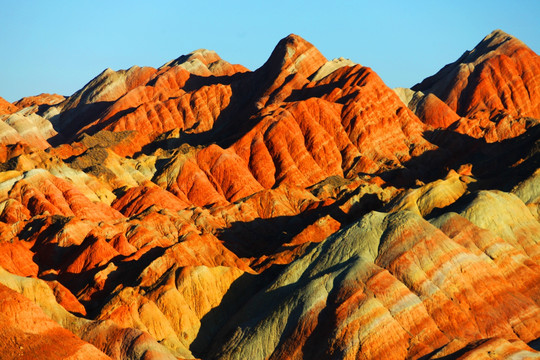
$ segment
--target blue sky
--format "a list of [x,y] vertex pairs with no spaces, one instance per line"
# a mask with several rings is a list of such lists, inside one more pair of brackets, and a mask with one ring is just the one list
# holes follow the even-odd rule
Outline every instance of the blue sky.
[[390,87],[411,86],[425,78],[473,47],[492,30],[499,28],[519,38],[536,52],[540,52],[540,0],[490,1],[479,0],[455,1],[317,1],[163,1],[125,1],[121,0],[61,1],[0,0],[0,96],[10,101],[44,92],[71,95],[107,67],[117,70],[136,65],[157,67],[170,60],[199,48],[213,49],[229,62],[242,64],[253,70],[262,65],[280,39],[291,33],[298,34],[312,43],[329,59],[342,56],[374,69]]

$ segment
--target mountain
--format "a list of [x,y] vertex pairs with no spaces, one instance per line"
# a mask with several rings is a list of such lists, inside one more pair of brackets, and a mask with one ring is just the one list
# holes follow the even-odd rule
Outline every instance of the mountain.
[[[531,118],[538,119],[540,115],[540,57],[519,40],[500,30],[495,30],[487,36],[471,51],[467,51],[456,61],[443,67],[438,73],[425,79],[411,89],[415,91],[419,91],[428,96],[425,101],[420,102],[420,113],[437,112],[445,118],[464,118],[452,125],[460,132],[476,137],[484,137],[489,141],[501,140],[524,133],[530,123],[521,119]],[[447,109],[435,99],[433,95],[444,102],[451,109]],[[457,115],[449,115],[453,111]]]
[[540,117],[540,107],[537,102],[540,95],[540,80],[538,74],[540,66],[540,58],[522,42],[500,30],[495,30],[483,39],[473,50],[465,52],[460,58],[453,63],[447,65],[436,74],[416,85],[411,89],[435,94],[461,116],[473,118],[493,117],[501,113],[509,114],[515,117],[521,116]]
[[3,98],[0,97],[0,115],[9,114],[18,110],[18,106],[9,102]]
[[127,70],[106,69],[69,97],[47,94],[24,98],[12,104],[0,98],[0,348],[6,358],[221,359],[354,359],[536,358],[540,333],[540,112],[538,55],[514,37],[496,30],[453,63],[411,88],[390,89],[372,69],[342,58],[328,61],[311,43],[292,33],[279,42],[264,65],[254,71],[226,61],[212,50],[199,49],[156,68],[135,66]]

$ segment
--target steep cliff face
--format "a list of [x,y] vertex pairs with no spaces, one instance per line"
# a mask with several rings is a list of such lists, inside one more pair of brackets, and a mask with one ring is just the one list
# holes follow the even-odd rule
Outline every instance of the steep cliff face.
[[125,71],[107,69],[70,97],[45,94],[24,98],[13,104],[0,100],[0,349],[14,358],[217,359],[343,359],[532,358],[540,356],[532,348],[540,337],[540,174],[538,168],[540,101],[538,56],[520,41],[497,30],[453,63],[411,89],[389,89],[373,70],[342,58],[329,61],[310,43],[293,33],[279,42],[264,66],[254,71],[223,61],[215,51],[200,49],[155,68],[135,66]]

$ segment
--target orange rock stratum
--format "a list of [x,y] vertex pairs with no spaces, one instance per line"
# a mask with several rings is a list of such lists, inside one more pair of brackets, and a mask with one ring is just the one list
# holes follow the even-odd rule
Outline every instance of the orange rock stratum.
[[540,57],[519,40],[497,29],[452,63],[411,88],[390,89],[372,69],[342,58],[329,60],[309,42],[294,34],[280,41],[264,65],[254,71],[226,61],[212,50],[199,49],[156,68],[135,66],[127,70],[106,69],[70,97],[40,93],[12,103],[0,98],[0,355],[1,359],[532,359],[540,356]]

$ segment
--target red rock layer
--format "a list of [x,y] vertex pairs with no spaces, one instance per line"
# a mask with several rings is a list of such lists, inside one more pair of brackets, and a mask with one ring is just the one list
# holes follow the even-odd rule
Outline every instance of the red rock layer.
[[0,332],[0,350],[4,359],[19,359],[23,358],[42,359],[79,359],[83,358],[102,359],[111,359],[93,346],[81,340],[69,331],[63,328],[44,314],[42,310],[32,301],[1,284],[0,285],[0,322],[2,326]]
[[174,211],[178,211],[187,208],[187,203],[183,202],[169,192],[162,189],[162,188],[149,184],[149,186],[142,186],[131,188],[120,198],[115,201],[111,206],[126,216],[130,216],[135,215],[153,206],[156,210],[163,209],[168,209]]
[[9,102],[1,97],[0,98],[0,115],[6,114],[10,114],[19,110],[21,109],[16,105]]
[[[183,200],[187,199],[198,206],[237,200],[264,188],[269,188],[282,184],[306,187],[314,184],[330,176],[361,172],[372,173],[396,166],[435,147],[423,138],[424,125],[370,69],[357,66],[342,68],[317,83],[308,84],[296,91],[295,97],[308,97],[304,100],[286,101],[279,105],[269,106],[250,119],[255,125],[228,149],[213,145],[176,164],[177,184],[167,184],[169,190]],[[314,97],[321,87],[336,89],[328,95]],[[171,177],[169,168],[167,178]],[[178,155],[185,159],[186,155]]]
[[436,96],[430,93],[429,92],[418,104],[415,113],[425,123],[435,128],[447,128],[455,122],[459,120],[460,116],[456,114],[453,110]]
[[38,275],[39,267],[33,260],[35,254],[28,248],[24,242],[16,241],[9,242],[0,242],[0,266],[11,273],[22,276],[30,277],[34,277]]
[[[515,188],[520,197],[497,191],[476,191],[493,183],[490,179],[475,179],[477,158],[499,163],[493,146],[474,145],[470,149],[437,148],[423,137],[435,128],[464,133],[491,142],[523,134],[533,121],[518,117],[535,110],[524,100],[508,100],[500,82],[504,79],[514,81],[516,94],[522,97],[518,75],[526,88],[537,81],[520,68],[520,56],[530,54],[497,32],[469,54],[476,68],[458,80],[472,82],[441,101],[431,89],[414,107],[418,118],[371,69],[344,61],[328,62],[314,46],[294,34],[282,40],[264,65],[254,72],[226,62],[210,50],[198,50],[155,69],[134,67],[124,71],[107,70],[65,101],[35,110],[50,120],[65,138],[78,139],[41,152],[24,145],[18,132],[4,126],[0,178],[0,266],[17,276],[1,272],[0,282],[35,301],[48,315],[78,337],[68,341],[77,350],[88,341],[112,358],[356,358],[413,359],[443,356],[481,356],[490,352],[505,356],[536,355],[524,344],[540,337],[540,238],[536,211],[538,200],[534,175]],[[512,152],[506,177],[518,182],[534,165],[534,140],[517,141],[500,151]],[[32,327],[4,316],[0,321],[6,339],[40,333],[39,346],[48,351],[49,332],[38,332],[47,320]],[[396,189],[384,181],[394,169],[417,182],[413,189]],[[477,75],[494,84],[503,108],[491,94],[471,87]],[[448,172],[448,177],[423,185],[424,173]],[[466,152],[474,166],[449,161],[452,154]],[[21,106],[55,101],[44,97],[21,99]],[[0,306],[11,301],[13,294],[0,288]],[[499,56],[499,67],[488,73],[486,64]],[[438,76],[431,86],[449,83]],[[6,311],[20,311],[19,307],[9,305]],[[481,117],[484,104],[490,115]],[[458,172],[443,169],[450,163]],[[6,349],[17,354],[10,341]],[[467,117],[458,116],[464,105]],[[533,90],[529,104],[537,102]],[[454,108],[452,96],[459,97]]]
[[72,183],[66,180],[51,175],[42,170],[36,170],[32,173],[26,173],[25,177],[29,179],[20,179],[10,191],[9,197],[16,200],[28,210],[31,216],[36,216],[46,214],[50,215],[73,216],[77,216],[84,219],[97,220],[111,220],[123,217],[120,213],[103,203],[94,203],[90,200]]
[[39,106],[40,105],[55,105],[65,100],[64,96],[56,94],[50,94],[42,93],[42,94],[34,96],[25,97],[21,99],[14,103],[17,106],[22,109],[23,108],[30,107],[35,105]]
[[14,144],[0,144],[0,162],[5,162],[12,158],[16,157],[22,154],[29,153],[32,151],[29,145],[23,142],[18,142]]
[[445,102],[461,116],[474,119],[491,119],[502,114],[509,114],[515,118],[528,116],[540,119],[540,57],[519,40],[497,29],[486,37],[471,51],[467,52],[455,62],[446,66],[436,74],[413,87],[413,90],[419,90],[425,93],[433,93]]
[[[465,360],[470,360],[494,358],[502,359],[525,358],[535,358],[537,355],[535,351],[521,341],[509,341],[505,339],[497,338],[490,339],[473,342],[464,346],[464,344],[458,340],[445,347],[429,358],[432,359],[438,359],[447,357]],[[458,352],[454,350],[459,349]]]

